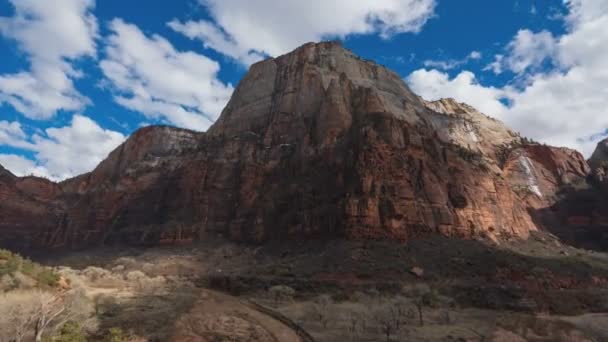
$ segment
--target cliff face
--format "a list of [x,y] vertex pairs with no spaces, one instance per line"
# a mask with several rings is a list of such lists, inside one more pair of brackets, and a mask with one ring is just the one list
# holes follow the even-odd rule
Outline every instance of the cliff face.
[[582,248],[608,250],[608,213],[606,209],[608,205],[608,139],[600,142],[589,160],[589,170],[588,183],[584,183],[568,189],[561,194],[559,200],[550,208],[539,211],[541,218],[550,217],[543,225],[565,240]]
[[[411,92],[398,75],[381,66],[359,58],[336,43],[307,44],[289,54],[255,64],[241,82],[217,123],[206,134],[166,127],[150,127],[139,130],[92,172],[56,185],[38,179],[40,186],[27,185],[24,180],[0,172],[0,235],[27,225],[28,233],[12,243],[64,246],[107,243],[115,240],[142,243],[172,242],[195,239],[203,232],[218,232],[238,241],[257,242],[281,238],[332,237],[405,240],[432,233],[469,238],[525,237],[538,226],[529,212],[554,205],[559,190],[585,180],[588,172],[584,159],[575,151],[527,144],[503,124],[451,99],[427,103]],[[35,220],[30,212],[40,213]]]

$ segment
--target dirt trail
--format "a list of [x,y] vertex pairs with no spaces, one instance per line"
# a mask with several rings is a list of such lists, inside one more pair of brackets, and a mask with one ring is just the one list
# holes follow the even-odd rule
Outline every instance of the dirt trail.
[[238,299],[221,293],[209,290],[203,290],[192,310],[177,321],[175,328],[177,332],[171,341],[180,342],[202,342],[211,341],[218,337],[228,338],[235,341],[286,342],[307,342],[312,340],[301,338],[296,331],[284,323],[258,310],[253,306]]

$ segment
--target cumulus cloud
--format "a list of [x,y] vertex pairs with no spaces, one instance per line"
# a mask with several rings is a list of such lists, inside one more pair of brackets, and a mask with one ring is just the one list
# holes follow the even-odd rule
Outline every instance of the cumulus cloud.
[[120,133],[101,128],[98,124],[89,118],[81,115],[74,115],[70,125],[57,128],[49,128],[42,132],[28,136],[19,123],[4,121],[0,122],[0,144],[17,148],[34,154],[35,160],[27,159],[21,156],[10,154],[0,154],[0,164],[17,175],[25,175],[32,174],[56,180],[62,180],[92,170],[114,149],[125,140],[125,136]]
[[374,33],[386,38],[398,33],[411,32],[418,32],[422,27],[434,14],[436,0],[385,0],[363,1],[339,0],[311,0],[307,1],[289,0],[278,2],[271,0],[250,1],[246,0],[198,0],[208,11],[214,21],[189,21],[185,23],[174,20],[168,24],[173,29],[193,39],[199,39],[208,47],[233,58],[245,64],[249,64],[265,55],[276,56],[287,52],[304,43],[334,37],[344,37],[351,34],[370,34]]
[[81,76],[80,72],[73,67],[72,62],[82,57],[95,56],[96,52],[97,22],[91,12],[95,4],[94,0],[63,0],[49,1],[27,0],[10,0],[15,10],[14,17],[0,17],[0,34],[17,42],[19,48],[26,54],[30,69],[11,74],[0,75],[0,103],[6,102],[31,119],[49,119],[59,110],[75,111],[83,108],[89,101],[74,88],[73,80]]
[[49,174],[47,169],[41,166],[37,165],[34,161],[15,154],[0,154],[0,165],[1,165],[15,175],[20,176],[20,177],[33,175],[50,179],[51,177]]
[[26,139],[26,134],[23,130],[20,123],[16,122],[0,121],[0,145],[9,145],[18,147],[22,147],[23,139]]
[[114,19],[110,25],[111,34],[106,40],[105,58],[101,61],[100,66],[111,87],[115,92],[114,101],[125,107],[142,113],[150,119],[160,119],[181,127],[199,130],[205,130],[214,122],[229,99],[233,91],[233,86],[222,83],[217,77],[220,67],[218,63],[202,55],[191,52],[181,52],[176,50],[171,43],[161,36],[155,35],[148,37],[136,26],[118,19]]
[[505,111],[506,107],[500,100],[505,98],[506,94],[504,90],[492,87],[486,87],[478,83],[474,74],[469,71],[464,71],[460,73],[455,77],[451,79],[448,74],[437,70],[432,70],[420,69],[411,73],[406,80],[414,92],[428,100],[437,100],[443,98],[454,98],[462,102],[468,103],[482,112],[496,115]]
[[[608,106],[608,34],[608,2],[604,0],[568,0],[569,13],[566,19],[568,26],[568,32],[562,36],[555,38],[552,63],[557,66],[551,70],[530,72],[523,87],[506,86],[500,89],[482,86],[476,82],[473,73],[464,71],[452,79],[444,72],[433,70],[417,70],[406,79],[413,89],[426,99],[433,100],[442,97],[452,97],[479,107],[483,111],[504,121],[514,129],[529,137],[557,146],[566,146],[578,149],[588,156],[608,128],[608,116],[605,111]],[[534,44],[540,51],[529,50],[529,56],[520,56],[514,60],[523,61],[520,67],[534,65],[539,56],[546,55],[546,44]],[[509,106],[504,105],[502,99],[507,99]],[[506,59],[513,58],[510,54]]]
[[526,29],[519,31],[511,42],[506,47],[507,52],[506,57],[502,54],[495,55],[495,61],[489,65],[486,69],[492,69],[497,75],[506,69],[510,70],[514,73],[521,74],[529,70],[535,70],[541,66],[545,61],[554,58],[557,48],[557,42],[551,33],[545,30],[535,33]]

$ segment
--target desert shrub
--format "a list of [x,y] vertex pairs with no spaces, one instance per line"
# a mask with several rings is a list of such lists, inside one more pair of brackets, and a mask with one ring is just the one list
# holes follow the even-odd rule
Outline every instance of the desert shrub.
[[166,286],[166,280],[163,276],[149,277],[141,271],[130,271],[123,277],[127,282],[138,291],[145,294],[151,295],[155,295],[164,290]]
[[116,275],[109,271],[103,268],[95,267],[90,266],[83,270],[82,274],[86,278],[87,282],[97,287],[107,288],[120,287],[124,285],[124,282],[121,276]]
[[116,258],[115,263],[116,265],[120,265],[124,267],[126,269],[135,269],[138,267],[138,263],[134,258],[130,257],[121,257],[117,259]]
[[3,274],[5,275],[0,276],[0,290],[9,291],[19,288],[20,284],[19,280],[16,278],[8,274]]
[[78,322],[72,321],[68,321],[61,327],[59,331],[55,336],[48,340],[48,342],[86,342],[87,340],[82,328]]
[[34,275],[34,277],[37,281],[39,285],[47,286],[52,287],[56,286],[60,278],[58,274],[51,270],[47,268],[42,268],[38,273]]
[[[31,278],[35,280],[38,286],[43,287],[56,287],[59,280],[59,275],[51,269],[38,264],[20,256],[7,250],[0,250],[0,278],[4,278],[8,276],[13,278],[17,278],[17,283],[24,279],[18,275],[21,274]],[[8,287],[3,286],[2,288],[6,290],[14,289],[15,287]],[[6,280],[2,280],[3,284],[7,282]]]
[[0,250],[0,276],[7,275],[12,275],[19,270],[22,261],[21,257],[7,250]]
[[284,285],[278,285],[274,286],[269,289],[269,293],[271,297],[275,302],[277,304],[284,301],[291,301],[295,295],[296,291],[292,288],[288,286]]
[[430,291],[422,295],[422,302],[425,306],[433,308],[436,308],[440,306],[441,299],[438,293],[435,289],[431,289]]
[[145,279],[147,276],[141,271],[136,270],[138,271],[131,271],[126,274],[124,278],[128,281],[131,282],[137,282],[141,280],[141,279]]
[[83,275],[93,282],[97,281],[97,280],[105,278],[111,275],[112,274],[108,271],[102,268],[93,266],[89,266],[82,271]]
[[125,267],[124,265],[120,265],[120,264],[116,266],[111,269],[112,272],[115,273],[119,273],[124,272],[126,268]]
[[130,338],[129,339],[129,335],[120,328],[118,328],[114,327],[109,329],[107,334],[106,335],[105,342],[128,342]]

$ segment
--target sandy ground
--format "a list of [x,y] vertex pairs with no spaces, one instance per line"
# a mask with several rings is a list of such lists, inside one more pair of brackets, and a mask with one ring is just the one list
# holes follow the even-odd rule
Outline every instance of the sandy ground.
[[211,341],[218,340],[242,341],[279,342],[298,342],[303,340],[292,329],[281,322],[250,307],[237,298],[214,291],[208,290],[202,290],[198,299],[191,310],[177,321],[175,327],[176,333],[171,340],[177,342]]

